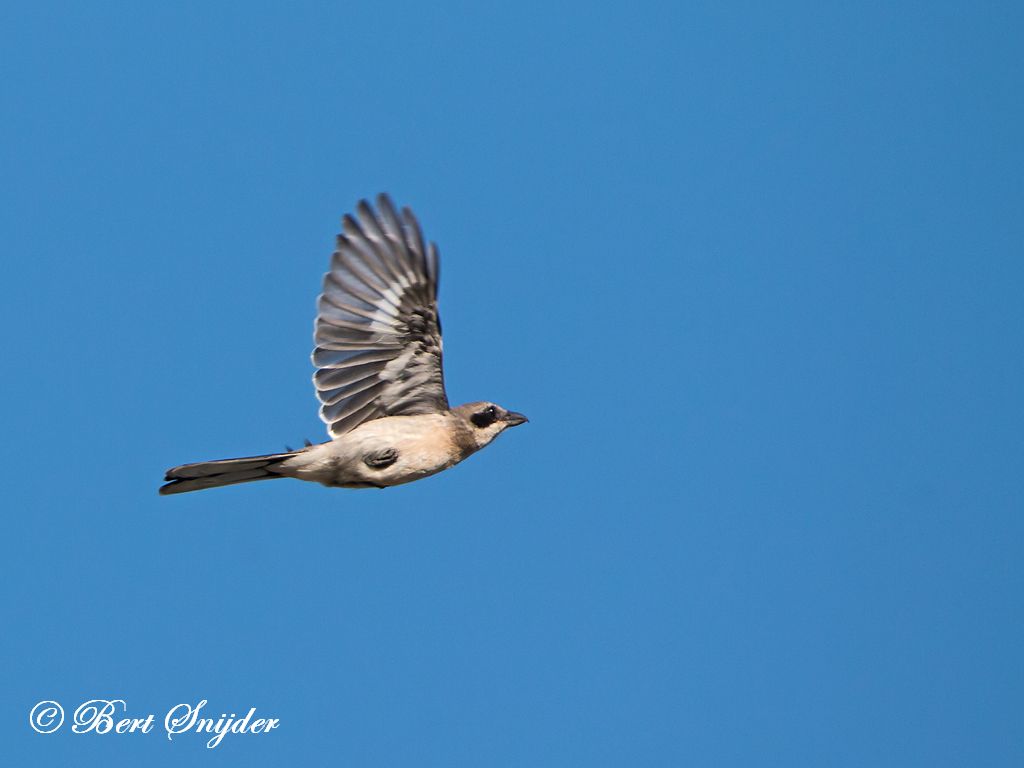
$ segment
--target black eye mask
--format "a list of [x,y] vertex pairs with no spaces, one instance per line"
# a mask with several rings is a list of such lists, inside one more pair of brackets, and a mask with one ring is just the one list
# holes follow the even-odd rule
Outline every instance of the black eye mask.
[[497,413],[493,407],[489,407],[479,413],[475,413],[469,418],[475,426],[479,428],[486,428],[495,422],[497,418]]

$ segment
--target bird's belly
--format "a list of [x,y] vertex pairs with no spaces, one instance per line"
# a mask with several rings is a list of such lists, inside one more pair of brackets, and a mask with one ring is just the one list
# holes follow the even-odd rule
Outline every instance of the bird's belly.
[[[323,444],[297,460],[282,473],[334,487],[358,488],[371,487],[387,487],[404,484],[435,474],[456,464],[462,457],[442,431],[427,428],[410,429],[420,425],[376,423],[371,423],[331,443]],[[424,417],[395,417],[394,421],[403,418],[410,420]],[[434,427],[428,423],[424,427]]]
[[361,461],[355,464],[355,472],[346,473],[351,477],[352,474],[357,475],[359,482],[372,486],[387,487],[404,484],[435,474],[448,468],[457,463],[450,455],[427,451],[400,451],[398,459],[388,467],[374,468]]

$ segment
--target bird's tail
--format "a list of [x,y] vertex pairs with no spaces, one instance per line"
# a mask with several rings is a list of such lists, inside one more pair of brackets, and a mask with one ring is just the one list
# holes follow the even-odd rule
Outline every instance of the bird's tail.
[[276,471],[282,462],[297,455],[300,451],[286,453],[193,463],[175,467],[168,470],[165,477],[168,482],[159,489],[161,495],[181,493],[266,479],[273,479],[284,476]]

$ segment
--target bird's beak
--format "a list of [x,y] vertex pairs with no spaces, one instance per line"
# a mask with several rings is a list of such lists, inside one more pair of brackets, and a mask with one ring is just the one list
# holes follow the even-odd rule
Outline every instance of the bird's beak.
[[516,412],[508,412],[503,419],[507,424],[509,426],[516,426],[528,422],[528,418],[524,415]]

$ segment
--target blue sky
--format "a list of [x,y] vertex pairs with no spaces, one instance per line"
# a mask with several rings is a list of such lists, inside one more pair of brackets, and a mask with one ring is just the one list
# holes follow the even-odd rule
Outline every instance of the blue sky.
[[[2,743],[18,765],[305,765],[378,766],[665,765],[1001,766],[1021,764],[1024,624],[1022,206],[1024,17],[1018,4],[890,3],[439,3],[425,4],[38,3],[0,10],[0,166],[3,170],[5,417]],[[532,419],[450,473],[398,489],[343,492],[295,482],[256,484],[165,499],[155,493],[166,467],[187,461],[269,452],[323,436],[309,377],[313,305],[342,213],[381,190],[413,208],[441,251],[447,385],[453,402],[493,399]],[[211,754],[198,735],[34,733],[28,710],[45,698],[73,707],[92,698],[122,698],[136,717],[207,698],[212,709],[281,718],[279,731],[228,738]]]

